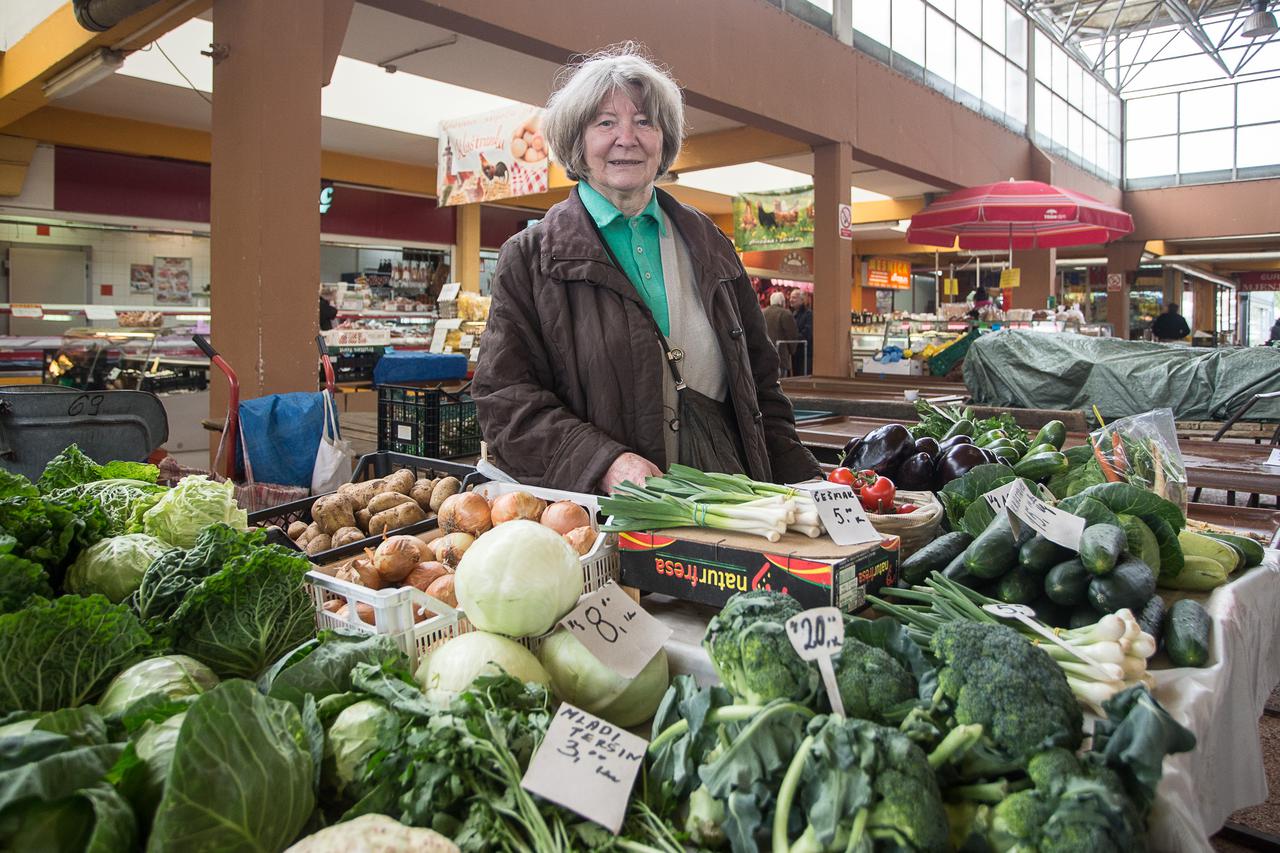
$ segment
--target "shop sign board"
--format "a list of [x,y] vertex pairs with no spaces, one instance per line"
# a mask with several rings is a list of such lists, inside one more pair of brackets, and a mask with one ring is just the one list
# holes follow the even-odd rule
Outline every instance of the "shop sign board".
[[1000,280],[1000,287],[1002,290],[1016,288],[1020,287],[1020,268],[1009,268],[1001,271]]
[[437,179],[437,196],[440,207],[491,201],[545,192],[548,188],[548,147],[542,132],[543,110],[532,106],[517,104],[477,115],[441,121],[439,133]]
[[1269,270],[1267,271],[1249,271],[1237,273],[1240,292],[1253,292],[1280,291],[1280,270]]
[[909,289],[911,285],[910,275],[911,271],[910,262],[906,261],[879,257],[872,257],[867,262],[867,286],[872,288],[887,289]]
[[955,278],[946,278],[943,282],[943,295],[952,296],[959,296],[959,281]]
[[814,221],[814,197],[812,185],[769,192],[747,192],[733,198],[734,240],[737,249],[742,252],[751,251],[807,248],[813,246]]
[[851,205],[841,203],[838,207],[838,215],[840,238],[845,239],[852,240],[854,236]]

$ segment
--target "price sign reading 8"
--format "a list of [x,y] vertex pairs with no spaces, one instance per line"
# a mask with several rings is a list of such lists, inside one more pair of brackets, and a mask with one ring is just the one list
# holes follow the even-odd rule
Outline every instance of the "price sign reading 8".
[[[605,618],[603,609],[594,605],[586,607],[584,614],[585,622],[593,627],[604,642],[615,643],[622,634],[626,633],[626,629],[616,626]],[[566,626],[574,630],[580,631],[584,630],[582,625],[576,619],[566,619]],[[624,614],[623,618],[629,621],[634,618],[634,613]],[[604,608],[610,604],[606,597],[600,603]]]
[[559,622],[601,662],[625,678],[635,678],[655,656],[672,633],[671,629],[645,611],[613,581],[600,589],[582,598],[577,606]]

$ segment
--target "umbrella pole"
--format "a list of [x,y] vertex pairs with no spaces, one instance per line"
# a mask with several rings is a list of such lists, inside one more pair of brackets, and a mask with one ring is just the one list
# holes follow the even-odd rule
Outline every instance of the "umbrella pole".
[[[1008,269],[1011,270],[1014,268],[1013,259],[1013,248],[1012,223],[1009,223],[1009,258]],[[1011,303],[1011,297],[1006,299],[1002,292],[1002,303]],[[1004,304],[1003,307],[1007,310],[1011,309],[1011,304]]]

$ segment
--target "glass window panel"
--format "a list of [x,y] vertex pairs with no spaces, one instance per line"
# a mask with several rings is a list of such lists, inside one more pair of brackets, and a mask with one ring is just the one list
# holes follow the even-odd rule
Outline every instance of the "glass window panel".
[[1235,109],[1233,87],[1227,86],[1183,92],[1180,96],[1179,113],[1179,129],[1183,132],[1229,127],[1233,125]]
[[1110,106],[1110,119],[1108,128],[1113,135],[1117,137],[1121,135],[1123,102],[1119,97],[1109,92],[1107,96]]
[[1119,178],[1121,163],[1121,144],[1120,139],[1114,136],[1109,136],[1110,158],[1110,167],[1109,174]]
[[1150,139],[1129,141],[1126,146],[1126,177],[1131,179],[1172,175],[1177,172],[1177,136],[1169,136]]
[[1097,146],[1097,133],[1098,129],[1096,124],[1086,118],[1083,123],[1082,152],[1082,156],[1086,162],[1096,165],[1098,164]]
[[1083,142],[1082,138],[1083,128],[1083,116],[1078,110],[1070,109],[1068,116],[1068,149],[1073,153],[1081,156],[1083,149]]
[[1242,127],[1237,130],[1237,168],[1242,168],[1280,164],[1280,123]]
[[1053,68],[1052,87],[1055,93],[1062,96],[1067,95],[1067,81],[1069,61],[1067,55],[1060,47],[1055,44],[1052,51],[1053,59]]
[[[1280,77],[1239,84],[1237,98],[1238,124],[1249,124],[1280,120]],[[1280,148],[1280,139],[1276,139],[1275,144]]]
[[1053,96],[1053,139],[1055,144],[1065,149],[1068,145],[1068,115],[1070,111],[1065,101],[1059,97]]
[[952,21],[936,10],[930,8],[927,13],[927,40],[926,45],[928,70],[950,82],[955,83],[955,27]]
[[1097,165],[1105,172],[1113,172],[1116,165],[1110,162],[1110,138],[1103,127],[1096,126],[1096,147]]
[[1037,80],[1047,85],[1051,83],[1052,65],[1052,45],[1050,39],[1037,28],[1034,33],[1035,65],[1035,75]]
[[982,6],[983,0],[956,0],[956,13],[955,20],[972,34],[980,37],[982,29]]
[[891,11],[890,0],[857,0],[853,5],[853,21],[855,29],[874,40],[886,46],[890,44],[890,31]]
[[1083,81],[1081,108],[1086,117],[1092,120],[1097,120],[1097,86],[1095,81],[1090,77],[1086,76]]
[[958,29],[956,33],[956,80],[957,86],[975,97],[981,97],[982,89],[982,78],[981,69],[982,63],[981,46],[977,39]]
[[1004,0],[983,0],[983,12],[982,37],[985,42],[997,51],[1003,53],[1005,44],[1005,11],[1006,5]]
[[1049,91],[1044,85],[1036,84],[1035,89],[1035,130],[1038,136],[1047,141],[1052,138],[1052,97]]
[[942,12],[949,19],[954,20],[955,12],[955,0],[929,0],[930,4]]
[[1127,137],[1134,139],[1161,135],[1176,132],[1177,126],[1177,95],[1171,94],[1152,97],[1131,99],[1127,103]]
[[909,60],[921,66],[925,65],[924,46],[924,6],[922,0],[893,0],[893,50]]
[[983,47],[983,89],[982,96],[984,101],[1002,112],[1005,106],[1006,92],[1003,57],[991,49]]
[[1066,94],[1069,104],[1078,109],[1083,105],[1083,88],[1084,76],[1083,69],[1073,60],[1069,62],[1068,73],[1068,86]]
[[1006,63],[1005,69],[1006,79],[1006,98],[1005,111],[1010,117],[1019,122],[1025,123],[1027,118],[1026,109],[1028,95],[1026,75],[1022,69],[1011,63]]
[[1234,152],[1234,132],[1230,130],[1216,130],[1205,132],[1183,134],[1179,140],[1179,165],[1181,174],[1210,171],[1229,170],[1233,168]]
[[1019,66],[1025,68],[1027,60],[1027,37],[1028,27],[1027,20],[1011,6],[1006,5],[1006,56]]

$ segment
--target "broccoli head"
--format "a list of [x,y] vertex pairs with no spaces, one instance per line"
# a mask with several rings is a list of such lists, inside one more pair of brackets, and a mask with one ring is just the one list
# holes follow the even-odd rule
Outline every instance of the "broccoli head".
[[845,713],[849,716],[884,723],[889,722],[894,712],[917,697],[917,687],[915,679],[907,669],[886,651],[846,636],[840,653],[834,660],[836,678]]
[[767,590],[757,590],[732,596],[718,615],[710,620],[703,641],[703,645],[724,684],[739,703],[759,705],[778,698],[806,704],[812,701],[819,687],[820,677],[816,667],[802,660],[792,647],[785,628],[785,621],[802,610],[796,600],[784,594]]
[[[893,849],[907,851],[946,851],[949,845],[948,819],[934,774],[923,751],[901,732],[868,721],[822,715],[809,722],[806,738],[796,753],[778,793],[773,832],[773,849],[809,853],[855,849]],[[800,809],[806,829],[793,845],[789,845],[788,828],[794,807]]]
[[981,724],[984,733],[982,742],[968,753],[974,769],[971,775],[996,775],[1023,767],[1034,754],[1051,747],[1079,748],[1082,738],[1083,715],[1062,670],[1045,651],[1028,642],[1016,631],[1002,625],[956,621],[941,626],[932,637],[932,649],[939,662],[939,698],[958,725]]

